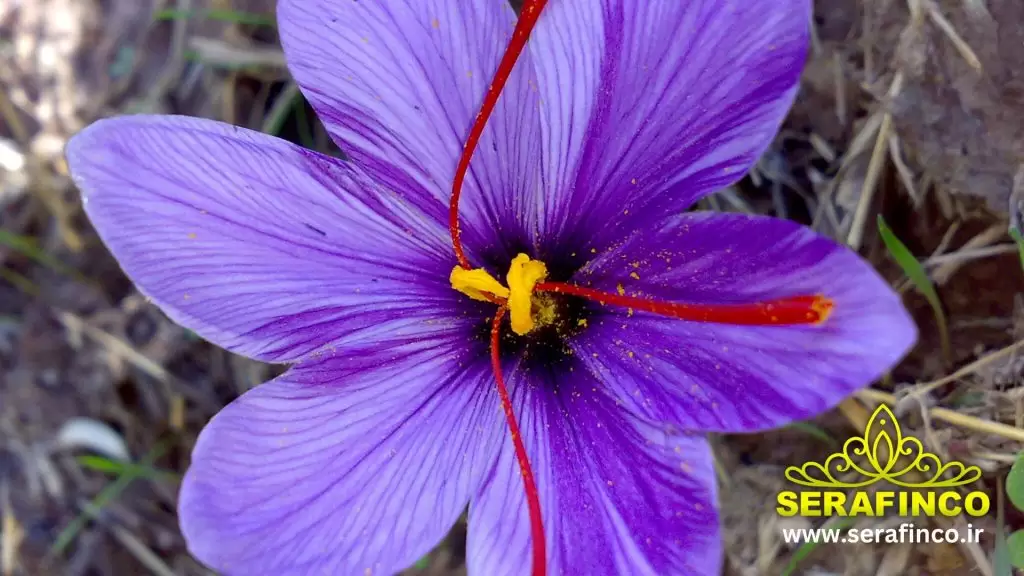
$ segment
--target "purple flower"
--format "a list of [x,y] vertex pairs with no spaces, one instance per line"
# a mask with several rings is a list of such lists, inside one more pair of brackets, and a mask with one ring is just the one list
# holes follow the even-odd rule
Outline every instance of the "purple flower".
[[[469,505],[467,561],[473,576],[527,574],[533,542],[524,486],[497,392],[489,354],[494,301],[509,307],[513,322],[501,324],[499,358],[539,493],[550,574],[719,574],[722,554],[711,453],[700,432],[753,432],[820,414],[894,365],[914,342],[917,334],[898,297],[859,256],[791,222],[744,215],[682,212],[695,201],[739,179],[768,145],[793,100],[806,51],[810,0],[551,0],[511,75],[472,160],[459,211],[465,259],[488,274],[457,270],[448,228],[448,199],[463,145],[517,19],[504,0],[280,0],[278,21],[290,70],[333,137],[352,159],[346,163],[249,130],[191,117],[135,116],[99,121],[72,139],[66,155],[91,220],[128,275],[171,318],[224,348],[261,361],[292,364],[286,374],[243,395],[214,418],[200,436],[181,493],[180,518],[191,552],[212,567],[229,574],[383,574],[406,568],[437,544]],[[792,315],[821,312],[818,323]],[[622,302],[650,302],[656,313]]]

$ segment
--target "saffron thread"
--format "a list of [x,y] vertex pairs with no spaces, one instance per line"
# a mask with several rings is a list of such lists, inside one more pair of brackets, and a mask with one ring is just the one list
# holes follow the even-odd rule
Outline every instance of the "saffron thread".
[[[453,248],[459,266],[469,271],[472,267],[462,248],[459,220],[459,202],[463,185],[474,153],[478,145],[487,121],[492,113],[503,89],[545,5],[548,0],[526,0],[523,6],[511,38],[466,141],[453,181],[449,210],[449,225]],[[532,572],[534,576],[545,576],[547,563],[545,547],[546,543],[541,514],[539,497],[532,470],[518,427],[501,370],[499,349],[501,321],[506,311],[505,299],[487,298],[493,302],[498,303],[499,307],[492,324],[491,353],[492,365],[501,402],[512,438],[518,463],[524,483],[525,493],[529,511],[532,541]]]
[[692,304],[658,301],[617,293],[610,293],[567,283],[553,282],[543,282],[536,285],[535,291],[566,294],[588,299],[603,305],[610,304],[631,309],[689,321],[737,325],[815,325],[823,323],[830,315],[835,303],[823,295],[796,296],[747,304],[730,304],[720,305]]
[[484,101],[469,134],[457,167],[453,183],[449,209],[449,226],[455,255],[461,267],[468,270],[472,268],[465,254],[461,243],[458,207],[463,184],[469,168],[472,157],[477,147],[485,126],[497,103],[500,95],[545,5],[548,0],[525,0],[511,39],[485,96]]
[[503,376],[500,359],[500,339],[501,323],[508,307],[502,305],[497,311],[492,323],[491,336],[491,361],[502,406],[508,425],[523,480],[526,499],[529,511],[531,534],[533,544],[532,553],[532,572],[534,576],[544,576],[546,572],[546,542],[541,513],[539,494],[526,450],[522,440],[519,428]]

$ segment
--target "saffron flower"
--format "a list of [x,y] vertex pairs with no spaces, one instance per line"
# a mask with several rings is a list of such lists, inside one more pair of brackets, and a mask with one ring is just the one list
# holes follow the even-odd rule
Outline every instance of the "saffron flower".
[[794,98],[807,47],[811,0],[551,0],[528,0],[520,20],[504,0],[279,0],[278,21],[289,70],[348,160],[338,160],[253,131],[192,117],[132,116],[99,121],[71,140],[66,155],[90,220],[135,285],[174,320],[227,350],[263,361],[290,364],[287,373],[246,393],[214,417],[198,439],[180,497],[180,523],[192,554],[225,574],[389,574],[408,567],[438,544],[468,506],[467,562],[470,575],[569,574],[719,574],[722,558],[715,477],[704,432],[757,432],[824,412],[892,367],[916,340],[916,331],[898,297],[858,255],[788,220],[684,210],[742,176],[769,144]]

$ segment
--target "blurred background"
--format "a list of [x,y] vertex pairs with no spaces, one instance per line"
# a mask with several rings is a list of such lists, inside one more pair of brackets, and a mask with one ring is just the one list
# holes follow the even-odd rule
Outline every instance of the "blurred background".
[[[909,357],[870,392],[815,420],[759,436],[716,437],[729,575],[748,576],[787,574],[869,576],[972,574],[1006,576],[1009,548],[996,553],[996,534],[1024,527],[1024,515],[997,495],[1023,443],[1011,431],[1024,425],[1024,357],[1016,344],[1024,327],[1021,254],[1009,231],[1024,207],[1024,3],[1020,0],[817,0],[812,50],[799,98],[774,146],[739,184],[703,201],[706,209],[767,214],[794,219],[859,250],[902,294],[920,326],[922,339]],[[197,434],[213,413],[243,392],[282,371],[214,348],[168,320],[134,290],[87,222],[61,154],[68,137],[99,117],[137,113],[177,113],[213,118],[270,133],[323,152],[338,153],[288,75],[276,36],[273,0],[0,0],[0,575],[211,575],[187,554],[175,517],[176,493]],[[783,542],[781,529],[839,524],[833,519],[780,519],[772,506],[786,466],[820,459],[862,430],[873,401],[893,400],[905,431],[920,437],[938,455],[980,466],[994,505],[990,517],[971,521],[987,533],[981,544],[793,545]],[[463,574],[465,526],[459,525],[444,544],[409,571],[415,575]],[[897,519],[860,519],[854,527],[899,525]],[[878,216],[889,225],[886,242],[879,231]]]

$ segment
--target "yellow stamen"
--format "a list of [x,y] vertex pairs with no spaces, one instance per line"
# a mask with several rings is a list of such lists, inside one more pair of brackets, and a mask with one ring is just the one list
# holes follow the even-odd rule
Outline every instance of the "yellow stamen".
[[489,294],[505,300],[509,296],[509,290],[503,286],[485,270],[481,268],[468,270],[456,265],[450,275],[450,283],[454,289],[465,294],[473,299],[483,301],[492,301],[484,295]]
[[510,294],[508,298],[508,304],[510,312],[510,320],[512,329],[516,334],[523,335],[529,332],[534,326],[532,315],[532,296],[535,285],[546,278],[547,270],[542,261],[532,261],[526,254],[519,254],[512,261],[507,277]]
[[480,268],[468,270],[456,265],[450,275],[450,281],[453,288],[473,299],[483,301],[506,300],[509,310],[512,330],[517,334],[524,335],[534,328],[535,324],[532,315],[532,297],[535,286],[546,278],[547,272],[546,266],[541,261],[531,260],[526,254],[519,254],[513,260],[506,278],[509,288],[502,285],[485,270]]

